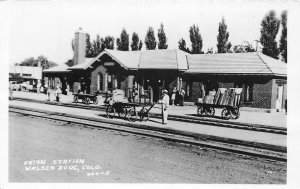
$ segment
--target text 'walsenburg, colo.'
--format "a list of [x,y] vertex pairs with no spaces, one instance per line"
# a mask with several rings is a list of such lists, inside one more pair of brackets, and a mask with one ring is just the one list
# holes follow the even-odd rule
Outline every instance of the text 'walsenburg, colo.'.
[[56,160],[52,160],[50,161],[44,160],[28,160],[24,161],[24,167],[26,172],[31,172],[36,171],[34,172],[41,171],[68,171],[81,172],[79,171],[84,170],[86,171],[88,176],[95,175],[109,175],[109,171],[104,170],[101,166],[97,164],[95,165],[90,165],[86,164],[86,160],[84,159],[64,159],[58,160],[60,159]]

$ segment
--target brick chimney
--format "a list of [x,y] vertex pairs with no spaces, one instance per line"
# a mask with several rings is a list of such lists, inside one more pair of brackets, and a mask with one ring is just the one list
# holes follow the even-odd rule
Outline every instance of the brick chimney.
[[87,39],[86,32],[85,34],[82,30],[82,28],[78,28],[80,29],[75,32],[74,47],[74,52],[73,65],[77,65],[83,63],[85,59],[86,51],[86,37]]

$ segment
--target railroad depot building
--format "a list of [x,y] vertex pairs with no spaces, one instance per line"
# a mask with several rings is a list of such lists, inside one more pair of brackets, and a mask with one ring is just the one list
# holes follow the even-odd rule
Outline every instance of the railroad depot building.
[[250,53],[205,54],[189,54],[177,49],[169,50],[124,51],[110,50],[106,49],[97,56],[93,58],[85,58],[86,34],[78,30],[75,34],[74,56],[72,60],[66,63],[43,71],[45,79],[51,87],[55,86],[58,80],[61,84],[63,92],[71,94],[80,91],[87,94],[92,94],[97,91],[106,92],[116,89],[121,89],[125,91],[125,94],[128,98],[132,93],[133,88],[138,88],[140,99],[148,98],[151,102],[155,102],[160,99],[162,89],[166,89],[171,93],[174,87],[178,89],[182,88],[186,91],[185,102],[195,102],[206,95],[213,90],[217,91],[218,88],[231,88],[236,87],[243,88],[241,103],[241,107],[249,107],[267,109],[274,111],[280,111],[284,108],[287,96],[287,84],[286,63],[276,60],[258,52]]

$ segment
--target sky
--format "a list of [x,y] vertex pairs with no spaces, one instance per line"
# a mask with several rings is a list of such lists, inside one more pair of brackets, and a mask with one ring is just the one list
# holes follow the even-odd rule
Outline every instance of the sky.
[[206,52],[208,48],[212,48],[216,51],[217,38],[218,32],[218,24],[224,16],[229,34],[229,40],[234,45],[238,45],[245,41],[252,42],[255,48],[255,40],[259,39],[260,35],[260,24],[265,14],[271,10],[275,10],[279,18],[283,10],[286,10],[288,3],[281,2],[249,3],[251,2],[223,1],[141,1],[134,0],[120,1],[108,1],[104,0],[96,1],[64,1],[60,0],[52,1],[25,1],[14,1],[10,2],[9,21],[9,64],[20,62],[26,58],[44,55],[50,60],[60,64],[72,58],[73,54],[71,46],[71,41],[74,36],[74,32],[81,26],[85,32],[90,33],[92,41],[98,34],[103,37],[107,35],[112,35],[116,38],[120,36],[122,28],[125,28],[130,35],[130,39],[133,32],[137,32],[140,38],[144,41],[146,32],[149,26],[153,27],[157,39],[157,31],[161,23],[163,23],[168,41],[169,49],[173,49],[178,48],[178,42],[180,38],[184,38],[187,42],[187,46],[190,46],[189,33],[189,27],[194,24],[198,25],[203,41],[203,51]]

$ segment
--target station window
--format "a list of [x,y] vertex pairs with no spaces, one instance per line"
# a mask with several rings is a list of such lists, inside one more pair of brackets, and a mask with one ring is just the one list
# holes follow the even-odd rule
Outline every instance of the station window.
[[103,91],[103,76],[100,72],[97,77],[97,85],[98,83],[97,88],[98,91],[100,91],[98,90]]
[[106,76],[107,80],[107,90],[111,91],[112,89],[112,75],[107,73],[107,78]]

